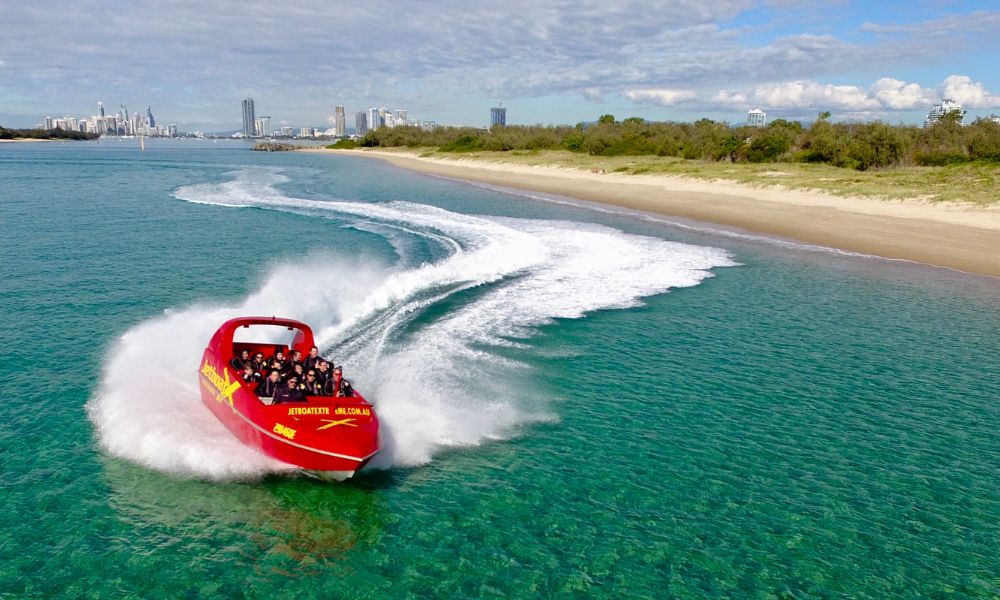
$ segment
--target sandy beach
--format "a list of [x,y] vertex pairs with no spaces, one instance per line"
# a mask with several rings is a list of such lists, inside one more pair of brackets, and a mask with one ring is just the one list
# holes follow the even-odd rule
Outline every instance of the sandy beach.
[[955,269],[978,274],[1000,277],[1000,210],[953,204],[838,197],[822,193],[783,189],[779,187],[759,188],[723,181],[712,182],[672,176],[593,173],[577,169],[517,165],[485,161],[420,157],[413,153],[391,151],[309,149],[304,151],[372,157],[402,168],[435,175],[557,195],[712,223],[812,244]]

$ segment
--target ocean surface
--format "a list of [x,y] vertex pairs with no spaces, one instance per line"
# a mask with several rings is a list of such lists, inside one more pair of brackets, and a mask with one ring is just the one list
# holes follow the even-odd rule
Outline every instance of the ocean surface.
[[[0,501],[0,598],[215,598],[595,597],[628,598],[998,598],[1000,592],[1000,280],[728,232],[719,228],[419,175],[364,158],[250,151],[242,144],[182,141],[90,143],[0,144]],[[202,348],[222,319],[248,313],[285,315],[312,323],[322,349],[378,408],[386,446],[370,469],[343,485],[316,482],[240,445],[201,403],[195,374]]]

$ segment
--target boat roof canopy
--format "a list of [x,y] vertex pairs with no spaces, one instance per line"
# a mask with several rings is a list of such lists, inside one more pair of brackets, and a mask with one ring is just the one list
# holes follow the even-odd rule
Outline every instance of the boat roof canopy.
[[291,346],[300,349],[304,347],[306,351],[314,345],[313,333],[309,326],[297,320],[285,318],[253,316],[233,318],[223,323],[215,333],[210,342],[210,346],[218,350],[225,346],[230,349],[236,331],[240,328],[249,328],[255,325],[285,327],[291,330],[298,330]]

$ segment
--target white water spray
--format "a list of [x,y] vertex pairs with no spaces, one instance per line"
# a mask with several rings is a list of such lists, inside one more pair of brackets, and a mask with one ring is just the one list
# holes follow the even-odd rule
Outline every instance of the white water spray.
[[[431,264],[375,266],[367,270],[315,256],[308,264],[284,265],[271,272],[259,290],[237,306],[194,306],[171,312],[130,329],[110,352],[100,388],[88,407],[103,446],[115,454],[167,472],[217,479],[252,477],[291,469],[242,445],[202,406],[195,373],[206,341],[223,320],[245,314],[282,315],[312,324],[319,346],[345,367],[357,387],[376,404],[387,444],[373,466],[416,465],[430,460],[439,449],[510,437],[526,424],[554,417],[536,390],[521,389],[519,373],[529,367],[503,359],[488,348],[515,343],[554,318],[578,318],[590,311],[635,306],[646,296],[696,284],[711,275],[709,268],[733,265],[725,251],[627,234],[607,227],[570,222],[465,215],[422,204],[310,200],[288,197],[273,187],[284,178],[279,172],[238,170],[227,183],[185,186],[174,194],[185,201],[231,207],[254,207],[343,220],[369,231],[384,231],[402,256],[415,235],[426,238],[446,249],[446,257]],[[425,309],[472,287],[476,289],[443,316],[409,327]],[[352,286],[340,285],[340,274],[350,268]]]

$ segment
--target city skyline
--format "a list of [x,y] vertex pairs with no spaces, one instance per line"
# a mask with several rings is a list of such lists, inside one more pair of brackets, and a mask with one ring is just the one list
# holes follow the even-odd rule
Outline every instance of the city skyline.
[[[240,130],[239,114],[233,117],[232,98],[254,97],[275,125],[336,123],[335,105],[347,106],[346,115],[371,106],[404,105],[424,118],[445,124],[488,126],[488,107],[511,106],[510,124],[561,124],[592,120],[601,114],[684,121],[705,117],[731,122],[744,121],[747,110],[760,106],[773,118],[808,119],[828,109],[836,120],[881,120],[919,124],[932,106],[949,97],[963,104],[970,120],[1000,111],[1000,77],[991,59],[999,48],[1000,12],[993,2],[956,0],[946,3],[888,1],[877,5],[847,0],[723,0],[708,6],[691,0],[644,3],[556,2],[547,10],[518,0],[487,11],[445,0],[430,13],[419,5],[337,5],[301,0],[288,9],[274,9],[265,3],[224,1],[210,5],[180,2],[168,6],[141,0],[123,5],[93,0],[83,7],[60,0],[40,5],[22,3],[5,6],[0,32],[0,124],[31,127],[44,115],[90,113],[94,98],[119,97],[137,106],[156,105],[185,129]],[[418,27],[379,15],[418,11],[426,18]],[[61,11],[109,14],[107,19],[52,19]],[[332,18],[339,24],[333,36],[325,28]],[[289,31],[308,44],[289,42]]]

